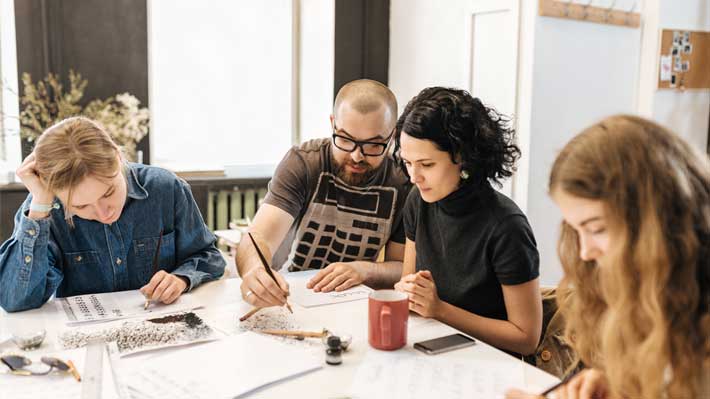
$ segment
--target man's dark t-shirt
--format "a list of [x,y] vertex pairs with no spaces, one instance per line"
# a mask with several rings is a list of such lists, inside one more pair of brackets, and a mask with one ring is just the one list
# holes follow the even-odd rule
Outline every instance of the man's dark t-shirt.
[[330,263],[360,260],[374,261],[382,247],[390,240],[399,243],[405,243],[402,216],[402,210],[411,185],[396,163],[390,156],[386,156],[373,176],[361,186],[353,186],[337,177],[331,153],[332,140],[328,139],[315,139],[292,148],[280,163],[270,183],[264,203],[278,207],[293,216],[295,234],[289,257],[285,264],[290,271],[324,268]]

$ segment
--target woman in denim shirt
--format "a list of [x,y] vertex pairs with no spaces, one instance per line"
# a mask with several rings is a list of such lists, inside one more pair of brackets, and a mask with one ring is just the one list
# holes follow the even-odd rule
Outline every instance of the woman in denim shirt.
[[[27,157],[16,173],[31,193],[16,214],[14,234],[0,247],[0,306],[10,312],[40,307],[54,294],[61,297],[85,294],[140,289],[148,298],[165,303],[172,303],[182,294],[207,281],[218,279],[224,272],[225,262],[215,245],[215,238],[204,223],[187,183],[163,169],[123,161],[118,147],[100,126],[86,118],[72,117],[47,129],[38,140],[33,154]],[[162,236],[159,252],[159,271],[154,274],[152,264],[161,232]]]

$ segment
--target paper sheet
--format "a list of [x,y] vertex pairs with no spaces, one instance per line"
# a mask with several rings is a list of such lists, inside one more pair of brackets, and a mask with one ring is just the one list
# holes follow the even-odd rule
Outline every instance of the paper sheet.
[[105,321],[128,318],[186,311],[202,307],[188,294],[183,295],[173,304],[167,305],[153,301],[148,309],[144,310],[145,297],[137,290],[109,293],[91,294],[62,298],[57,298],[54,302],[64,316],[67,324],[75,324],[89,322]]
[[509,388],[524,386],[523,363],[511,366],[511,362],[482,362],[475,359],[453,359],[448,357],[431,356],[412,351],[383,352],[373,350],[368,353],[356,372],[351,389],[352,398],[362,399],[385,398],[389,399],[420,398],[487,398],[492,399],[503,398],[505,391]]
[[306,288],[307,283],[319,270],[310,270],[308,271],[287,273],[283,275],[289,283],[289,287],[291,295],[290,300],[306,308],[352,301],[356,300],[367,299],[369,295],[373,290],[365,285],[361,285],[355,286],[343,291],[337,292],[332,291],[327,293],[315,292],[311,289]]
[[[280,343],[252,332],[247,332],[218,341],[184,349],[152,358],[142,366],[129,371],[125,380],[128,389],[138,397],[163,398],[203,398],[208,399],[233,398],[242,396],[266,385],[303,374],[320,368],[323,361],[304,349]],[[199,364],[195,364],[195,359],[200,359]]]

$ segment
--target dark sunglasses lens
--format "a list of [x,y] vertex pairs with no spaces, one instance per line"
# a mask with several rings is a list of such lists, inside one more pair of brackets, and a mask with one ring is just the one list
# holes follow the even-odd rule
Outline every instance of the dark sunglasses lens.
[[51,357],[43,357],[42,356],[41,361],[45,364],[63,371],[68,371],[70,368],[65,362],[59,359]]
[[6,356],[1,356],[0,360],[12,370],[14,371],[22,369],[26,366],[30,365],[31,361],[25,357],[14,355],[8,355]]

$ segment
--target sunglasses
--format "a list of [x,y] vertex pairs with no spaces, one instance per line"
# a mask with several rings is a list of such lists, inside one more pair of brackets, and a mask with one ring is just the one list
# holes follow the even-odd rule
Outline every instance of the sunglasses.
[[30,367],[33,361],[26,357],[18,355],[7,355],[3,356],[0,356],[0,361],[10,369],[10,373],[16,375],[28,376],[33,375],[48,375],[52,370],[56,369],[62,372],[72,374],[77,381],[81,381],[81,378],[72,361],[65,361],[52,357],[42,357],[40,362],[50,367],[46,369],[42,368]]

